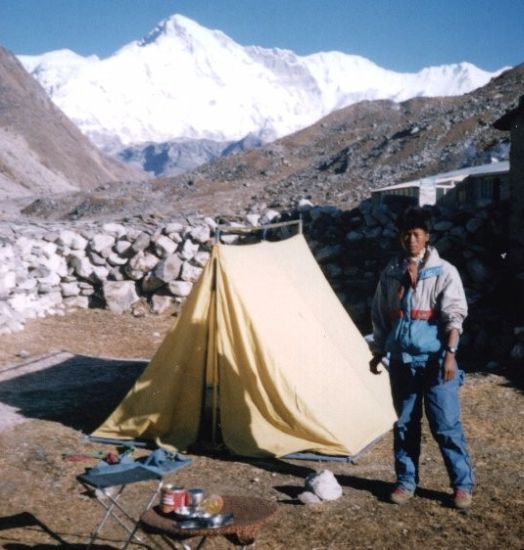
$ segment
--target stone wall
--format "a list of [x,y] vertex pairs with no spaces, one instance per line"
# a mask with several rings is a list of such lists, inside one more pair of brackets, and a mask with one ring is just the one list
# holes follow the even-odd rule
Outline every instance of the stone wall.
[[[106,307],[116,313],[129,312],[133,314],[160,313],[182,304],[208,261],[218,221],[210,218],[135,225],[128,223],[91,224],[87,223],[15,225],[0,227],[0,335],[22,330],[27,319],[63,313],[75,308]],[[524,329],[518,326],[512,307],[514,296],[506,265],[507,235],[504,207],[500,206],[474,210],[433,208],[435,222],[432,232],[432,242],[444,257],[458,267],[464,282],[470,310],[460,349],[464,355],[490,357],[495,362],[510,356],[524,358]],[[367,334],[371,329],[369,314],[371,301],[380,272],[399,248],[395,223],[398,210],[395,206],[374,205],[368,200],[352,211],[342,211],[330,206],[315,206],[304,199],[294,212],[282,213],[270,210],[263,214],[250,212],[243,219],[229,220],[229,225],[247,227],[279,220],[302,218],[305,236],[326,277],[362,332]],[[267,239],[281,239],[295,232],[288,227],[267,232]],[[222,242],[248,241],[254,238],[222,235]]]

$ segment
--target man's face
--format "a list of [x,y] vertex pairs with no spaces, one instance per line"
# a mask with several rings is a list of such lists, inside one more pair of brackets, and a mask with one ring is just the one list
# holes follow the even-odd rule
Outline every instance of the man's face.
[[413,257],[419,255],[425,248],[429,240],[429,233],[421,228],[413,228],[408,230],[403,231],[400,236],[401,243],[408,255]]

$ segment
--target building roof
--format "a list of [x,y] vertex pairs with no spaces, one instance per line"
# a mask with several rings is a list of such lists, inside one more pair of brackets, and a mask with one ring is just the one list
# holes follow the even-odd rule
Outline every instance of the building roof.
[[430,176],[384,187],[373,190],[372,193],[377,192],[414,187],[431,186],[441,187],[455,184],[465,179],[470,176],[479,176],[509,173],[509,161],[500,161],[482,165],[464,168],[453,171],[437,174]]

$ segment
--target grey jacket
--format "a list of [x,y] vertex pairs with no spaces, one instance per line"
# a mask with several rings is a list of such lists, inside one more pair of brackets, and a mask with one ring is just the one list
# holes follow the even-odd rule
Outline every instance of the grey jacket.
[[[455,327],[461,334],[463,322],[467,315],[467,302],[459,273],[453,265],[441,258],[434,247],[429,246],[425,261],[419,269],[416,287],[401,303],[399,296],[399,289],[406,270],[406,262],[402,256],[392,259],[382,273],[372,302],[372,318],[374,342],[371,347],[373,352],[382,355],[391,351],[392,345],[414,355],[435,352],[444,345],[443,338],[448,331]],[[404,325],[401,338],[399,327],[399,322]]]

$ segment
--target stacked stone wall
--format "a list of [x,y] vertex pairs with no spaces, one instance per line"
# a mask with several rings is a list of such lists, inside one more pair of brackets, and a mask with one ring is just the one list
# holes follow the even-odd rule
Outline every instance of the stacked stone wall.
[[[137,225],[132,223],[11,224],[0,228],[0,335],[22,330],[27,319],[62,314],[75,308],[106,307],[116,313],[144,314],[165,312],[182,304],[208,261],[219,219],[197,218],[185,223],[178,221]],[[432,242],[443,256],[459,269],[465,286],[470,311],[460,349],[464,355],[490,357],[495,362],[507,357],[524,358],[524,328],[518,327],[512,307],[515,297],[507,265],[507,217],[505,204],[474,209],[433,208]],[[263,215],[251,211],[243,219],[229,220],[231,227],[248,227],[275,221],[301,218],[306,238],[326,277],[362,332],[371,332],[370,305],[380,272],[399,247],[395,222],[399,211],[398,206],[375,205],[365,200],[355,210],[343,211],[331,206],[315,206],[304,199],[294,212],[279,213],[270,209]],[[224,242],[251,242],[261,236],[261,231],[248,237],[225,235],[220,238]],[[265,233],[268,239],[285,238],[296,230],[287,227]]]

